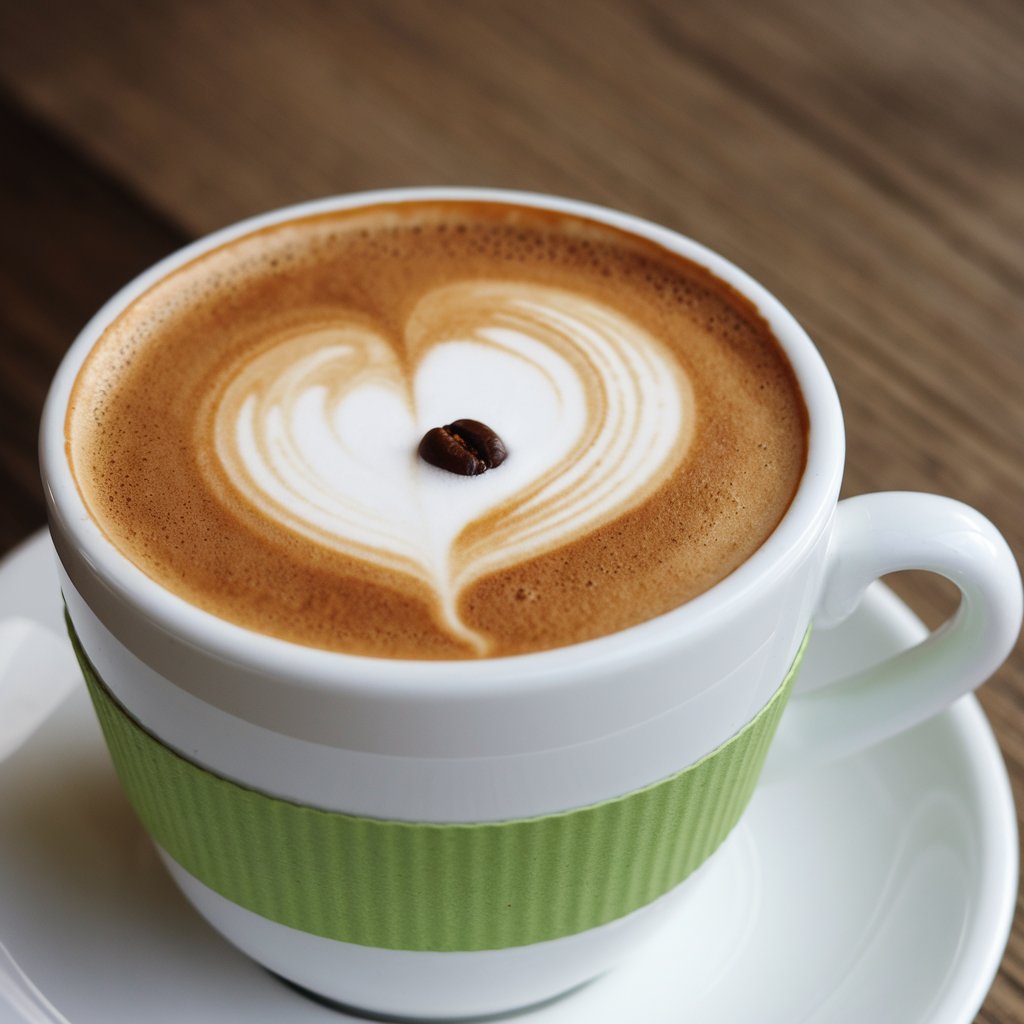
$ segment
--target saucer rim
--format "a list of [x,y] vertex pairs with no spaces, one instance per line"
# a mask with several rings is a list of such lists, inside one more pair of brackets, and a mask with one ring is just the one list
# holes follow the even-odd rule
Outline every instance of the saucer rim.
[[[985,837],[976,876],[988,884],[978,887],[975,920],[971,933],[973,941],[963,947],[957,962],[959,969],[948,977],[943,998],[933,1008],[933,1024],[972,1024],[990,992],[1005,956],[1014,923],[1020,874],[1019,834],[1016,805],[1006,764],[997,737],[976,693],[971,691],[933,717],[945,718],[954,732],[956,745],[963,751],[964,769],[970,773],[971,789],[979,796],[974,805],[983,826],[978,834]],[[930,631],[913,609],[882,581],[871,583],[863,599],[881,620],[893,626],[908,646],[922,640]],[[979,964],[978,969],[967,971],[968,962]],[[871,756],[870,748],[856,756]],[[887,742],[900,742],[899,733]]]

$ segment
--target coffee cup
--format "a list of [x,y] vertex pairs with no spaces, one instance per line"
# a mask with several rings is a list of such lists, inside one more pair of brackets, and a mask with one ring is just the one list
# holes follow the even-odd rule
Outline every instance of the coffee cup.
[[[741,816],[758,781],[808,769],[908,729],[982,683],[1006,657],[1020,629],[1022,597],[1017,565],[1003,538],[981,514],[947,497],[910,493],[875,494],[838,501],[844,458],[843,420],[832,380],[808,336],[779,302],[733,264],[688,238],[628,215],[560,198],[482,189],[408,189],[326,199],[267,214],[215,233],[169,257],[125,287],[84,328],[59,369],[44,410],[40,458],[70,631],[121,782],[172,876],[196,909],[231,942],[276,974],[329,1000],[376,1014],[425,1018],[482,1016],[520,1008],[566,992],[618,963],[682,905]],[[75,465],[75,390],[109,330],[211,254],[227,254],[249,237],[319,218],[467,203],[545,217],[556,235],[563,221],[577,221],[688,262],[764,320],[791,370],[807,421],[797,480],[776,524],[719,580],[668,610],[592,636],[517,653],[472,650],[458,657],[413,657],[341,650],[266,630],[178,593],[153,565],[133,559],[88,501]],[[873,580],[908,568],[951,578],[962,594],[958,611],[918,646],[855,675],[803,693],[797,669],[810,632],[841,623]],[[637,494],[655,493],[667,453]]]

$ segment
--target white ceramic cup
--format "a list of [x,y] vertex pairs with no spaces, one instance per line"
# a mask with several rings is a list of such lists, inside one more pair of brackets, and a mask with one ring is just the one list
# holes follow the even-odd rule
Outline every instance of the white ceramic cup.
[[[984,681],[1007,656],[1021,625],[1021,584],[1015,561],[1003,538],[981,514],[948,498],[914,493],[875,494],[837,502],[844,459],[843,421],[833,382],[806,333],[773,296],[725,259],[678,234],[628,215],[556,197],[475,189],[409,189],[335,197],[262,215],[208,236],[157,264],[113,297],[83,329],[59,369],[45,407],[40,444],[43,475],[67,608],[86,654],[114,698],[152,737],[213,774],[285,801],[368,818],[441,823],[479,823],[551,815],[630,794],[695,764],[743,729],[769,702],[793,662],[810,623],[827,629],[852,611],[867,585],[882,574],[910,568],[936,572],[954,581],[963,596],[956,614],[918,647],[814,693],[793,695],[769,757],[767,772],[782,773],[857,750],[920,722]],[[358,657],[312,649],[251,632],[194,607],[148,578],[108,542],[84,507],[68,466],[64,433],[68,399],[79,367],[107,324],[158,279],[204,251],[272,223],[359,205],[451,198],[553,209],[610,224],[701,263],[750,299],[769,322],[792,364],[809,411],[810,431],[806,469],[793,503],[775,532],[742,566],[707,592],[663,616],[597,640],[523,656],[445,663]],[[256,914],[211,889],[165,853],[172,875],[199,911],[232,942],[278,974],[331,999],[378,1013],[409,1017],[451,1017],[490,1014],[538,1002],[575,986],[619,961],[684,898],[693,878],[622,918],[546,941],[503,948],[447,951],[381,948],[314,935]]]

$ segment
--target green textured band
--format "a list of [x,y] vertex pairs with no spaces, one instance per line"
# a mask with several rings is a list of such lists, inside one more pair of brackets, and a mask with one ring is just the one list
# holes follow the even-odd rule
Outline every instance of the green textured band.
[[520,946],[569,935],[612,921],[646,905],[681,882],[718,847],[738,821],[751,796],[806,646],[806,638],[791,670],[769,703],[737,734],[699,762],[674,775],[624,796],[560,813],[527,819],[469,824],[432,824],[365,818],[297,805],[230,782],[179,756],[146,731],[116,702],[89,662],[69,621],[69,631],[120,780],[142,823],[156,842],[187,871],[224,897],[266,918],[316,935],[369,946],[411,950],[464,951]]

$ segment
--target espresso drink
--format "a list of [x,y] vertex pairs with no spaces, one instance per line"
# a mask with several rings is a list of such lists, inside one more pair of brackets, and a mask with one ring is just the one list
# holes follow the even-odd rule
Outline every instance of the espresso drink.
[[[615,632],[675,608],[727,576],[766,540],[792,501],[805,462],[808,419],[792,370],[764,319],[749,301],[698,265],[619,230],[567,214],[494,203],[427,201],[384,205],[293,220],[237,239],[171,273],[131,305],[104,333],[76,381],[65,427],[72,468],[87,508],[114,545],[144,572],[180,597],[229,621],[302,644],[363,655],[426,659],[498,656],[547,649]],[[501,459],[471,461],[494,434]]]

